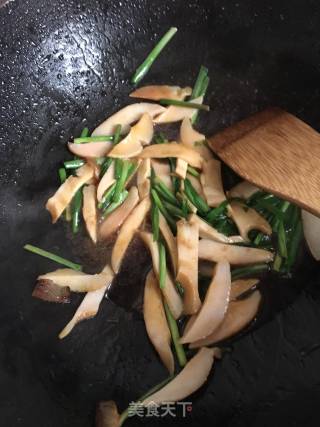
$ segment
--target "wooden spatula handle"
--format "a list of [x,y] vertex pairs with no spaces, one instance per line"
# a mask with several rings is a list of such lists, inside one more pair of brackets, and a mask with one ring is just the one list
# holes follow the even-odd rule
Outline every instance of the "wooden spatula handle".
[[315,214],[320,216],[320,134],[298,118],[278,108],[272,108],[256,114],[209,138],[209,144],[215,153],[237,173],[245,179],[253,183],[259,187],[290,201],[297,204]]
[[275,117],[280,115],[284,111],[276,107],[274,107],[254,114],[245,119],[240,121],[225,129],[219,132],[210,138],[209,141],[210,146],[213,151],[218,154],[222,151],[228,146],[235,142],[257,128],[266,124]]

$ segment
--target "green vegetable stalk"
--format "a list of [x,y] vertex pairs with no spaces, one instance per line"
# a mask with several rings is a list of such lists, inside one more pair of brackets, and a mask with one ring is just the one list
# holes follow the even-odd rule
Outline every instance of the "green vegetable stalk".
[[163,215],[167,221],[170,227],[175,234],[176,230],[176,223],[167,210],[160,199],[157,193],[153,188],[151,191],[151,196],[154,204],[158,207],[160,211]]
[[100,180],[107,171],[111,165],[113,161],[113,159],[111,158],[105,158],[102,163],[100,169]]
[[121,130],[122,128],[120,124],[118,124],[115,129],[114,135],[113,138],[113,144],[116,145],[120,142],[121,136]]
[[71,207],[72,213],[72,229],[73,233],[77,233],[79,230],[81,212],[83,195],[82,190],[82,188],[80,188],[75,195],[72,201],[72,209]]
[[[202,96],[204,97],[206,93],[209,83],[208,70],[206,67],[202,66],[201,65],[199,73],[197,78],[190,98],[192,100],[198,97]],[[199,110],[193,114],[191,121],[193,125],[196,122],[198,115]]]
[[159,210],[158,206],[154,203],[152,203],[151,213],[152,229],[153,235],[153,239],[154,241],[158,241],[159,239]]
[[57,263],[77,271],[81,271],[82,270],[82,266],[78,264],[72,262],[64,258],[52,253],[35,246],[28,244],[24,245],[24,249],[33,253],[49,259]]
[[234,269],[231,271],[232,280],[236,280],[242,278],[250,277],[258,275],[264,272],[266,272],[270,270],[270,268],[268,264],[257,264],[255,265],[246,267],[242,267]]
[[120,199],[120,195],[124,189],[125,185],[128,175],[130,163],[126,160],[122,161],[122,162],[120,170],[119,169],[114,193],[112,198],[113,202],[118,202]]
[[178,360],[180,366],[183,367],[187,364],[187,360],[183,345],[180,342],[180,336],[178,327],[177,323],[172,314],[166,302],[164,302],[164,306],[168,323],[172,338],[175,350]]
[[189,165],[188,164],[187,172],[191,175],[197,178],[200,176],[200,173],[194,168]]
[[169,42],[173,37],[177,31],[177,28],[171,27],[164,35],[159,41],[146,58],[143,62],[137,69],[134,74],[131,80],[132,84],[136,85],[140,82],[147,73],[156,59],[164,48]]
[[81,138],[89,136],[89,129],[88,127],[84,127],[82,131],[80,137]]
[[210,107],[207,105],[195,103],[188,101],[182,101],[170,99],[160,99],[159,102],[162,105],[172,105],[187,108],[198,109],[196,110],[210,111]]
[[107,136],[90,136],[76,138],[74,139],[74,143],[78,144],[87,143],[102,142],[109,141],[113,141],[114,137],[109,135]]
[[176,198],[174,194],[163,182],[159,177],[154,177],[153,183],[153,187],[154,187],[161,197],[172,204],[177,205],[178,203]]
[[206,215],[210,210],[210,208],[205,201],[196,191],[192,185],[189,179],[186,179],[184,183],[185,184],[185,188],[184,190],[186,195],[190,201],[199,211],[202,215]]
[[98,205],[98,208],[104,210],[107,208],[111,201],[112,200],[115,189],[116,183],[113,183],[105,192]]
[[75,160],[65,161],[64,163],[64,167],[67,169],[76,169],[84,165],[85,163],[85,161],[81,159],[73,159]]
[[158,242],[159,256],[159,283],[160,289],[164,289],[166,284],[167,271],[166,262],[166,252],[165,247],[162,242]]
[[124,202],[128,195],[128,191],[126,190],[125,190],[121,192],[119,196],[118,201],[114,202],[111,203],[103,212],[103,217],[105,217],[116,209]]

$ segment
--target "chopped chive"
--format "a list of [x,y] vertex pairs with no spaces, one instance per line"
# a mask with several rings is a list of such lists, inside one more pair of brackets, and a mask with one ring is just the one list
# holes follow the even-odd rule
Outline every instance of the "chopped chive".
[[[205,109],[197,109],[192,116],[191,121],[192,124],[195,124],[196,121],[200,110],[204,110]],[[209,78],[207,78],[205,82],[206,82],[204,86],[203,87],[203,91],[202,96],[204,97],[206,93],[209,82]],[[205,110],[207,111],[209,111],[210,110]]]
[[166,302],[164,302],[164,306],[168,323],[171,334],[171,335],[175,350],[178,360],[180,366],[183,367],[187,364],[187,360],[183,345],[180,342],[180,335],[177,323],[172,314],[169,307]]
[[33,253],[49,259],[56,262],[57,263],[65,266],[77,271],[81,271],[82,270],[82,266],[76,263],[74,263],[64,258],[47,251],[35,246],[28,244],[24,245],[24,249]]
[[[113,158],[108,157],[106,158],[98,159],[101,161],[100,178],[103,176],[111,165],[114,160]],[[116,128],[115,132],[113,136],[113,144],[115,145],[119,143],[121,136],[121,125],[117,125]],[[119,166],[119,162],[116,162],[116,166],[118,164]],[[97,162],[99,165],[98,161]]]
[[58,171],[61,184],[62,184],[66,181],[67,177],[66,170],[65,168],[59,168],[59,170]]
[[163,215],[168,214],[165,209],[163,204],[157,193],[155,189],[151,189],[151,195],[154,202],[158,207],[161,213],[163,213]]
[[189,213],[189,208],[187,200],[184,198],[183,197],[181,205],[181,209],[183,213],[183,217],[187,218]]
[[[280,271],[282,265],[283,257],[283,256],[287,254],[287,250],[285,245],[286,239],[284,227],[283,220],[276,216],[275,216],[272,222],[272,227],[273,231],[278,233],[278,246],[279,252],[277,252],[273,263],[273,269],[278,272]],[[281,212],[284,213],[287,211],[290,206],[290,202],[286,201],[282,201],[280,209]]]
[[254,245],[258,246],[260,245],[262,240],[263,240],[264,234],[261,232],[259,232],[255,238],[253,244],[254,242]]
[[252,194],[247,200],[247,204],[251,206],[251,205],[255,203],[266,194],[265,192],[258,190]]
[[287,247],[287,238],[285,230],[283,221],[280,221],[278,227],[278,243],[279,253],[282,258],[287,258],[288,254]]
[[189,215],[187,214],[185,217],[184,211],[180,208],[166,201],[163,201],[163,204],[167,210],[170,214],[179,218],[185,218]]
[[113,159],[111,158],[105,158],[105,159],[102,164],[100,170],[100,178],[102,178],[102,177],[107,171],[111,165],[113,161]]
[[102,142],[109,141],[113,141],[113,136],[88,136],[84,137],[74,138],[74,143],[78,144],[87,143]]
[[77,233],[79,231],[80,217],[83,196],[82,189],[81,187],[76,193],[72,201],[72,209],[71,207],[72,213],[72,229],[73,233]]
[[151,195],[154,203],[156,204],[160,211],[163,215],[167,221],[170,226],[171,229],[175,234],[176,230],[176,223],[167,210],[160,199],[157,193],[153,188],[151,191]]
[[265,191],[260,191],[258,190],[248,198],[246,202],[248,206],[253,206],[261,201],[269,201],[269,202],[274,204],[275,202],[278,203],[279,201],[279,199],[274,196],[275,195],[268,193],[263,192]]
[[116,145],[120,142],[121,134],[121,130],[122,128],[120,124],[119,124],[117,125],[116,126],[115,131],[113,137],[113,144]]
[[181,204],[181,208],[184,213],[185,211],[186,216],[193,211],[192,207],[194,206],[189,200],[185,194],[180,192],[177,192],[177,198],[180,200]]
[[157,192],[162,199],[172,203],[173,204],[177,205],[177,201],[175,197],[173,195],[174,199],[167,193],[165,189],[164,189],[160,186],[157,184],[153,186],[153,187]]
[[98,208],[101,209],[106,209],[110,203],[113,196],[116,184],[117,183],[113,183],[105,192],[102,197],[100,203],[99,201]]
[[262,248],[267,250],[274,251],[274,247],[273,242],[270,235],[264,235],[263,233],[261,240],[259,239],[257,244],[254,243],[256,239],[253,239],[253,235],[254,236],[258,237],[255,231],[251,230],[249,233],[249,239],[252,238],[250,242],[238,242],[237,245],[242,246],[255,247]]
[[80,138],[87,137],[89,135],[89,131],[88,127],[87,127],[83,128],[83,129],[80,135]]
[[180,187],[180,181],[178,177],[176,176],[175,175],[176,163],[176,159],[174,158],[169,158],[168,160],[169,162],[171,174],[171,178],[173,189],[175,194],[179,191]]
[[206,67],[202,66],[201,66],[195,83],[192,91],[191,98],[192,99],[194,99],[200,96],[201,96],[201,92],[203,88],[203,83],[208,74],[208,70]]
[[232,220],[231,220],[227,217],[219,221],[215,224],[215,228],[221,233],[227,236],[230,236],[235,234],[238,232],[237,228]]
[[290,241],[290,245],[288,253],[287,264],[287,268],[290,270],[294,264],[294,263],[296,259],[297,255],[303,235],[302,223],[300,219],[296,225],[293,231],[292,232],[291,240]]
[[292,214],[291,223],[291,229],[295,228],[300,219],[300,208],[297,207],[299,206],[292,205],[293,210]]
[[[265,240],[266,236],[266,235],[261,232],[258,232],[253,242],[253,243],[255,246],[259,246],[262,242],[263,244],[263,240]],[[268,222],[270,223],[273,217],[273,215],[269,213],[270,214],[265,214],[263,215]]]
[[[209,81],[208,73],[208,69],[206,67],[202,66],[201,66],[191,95],[191,100],[196,98],[202,96],[204,97],[208,87]],[[191,119],[192,125],[196,122],[198,114],[199,111],[196,111],[193,115]]]
[[232,280],[240,279],[241,278],[253,276],[258,275],[264,272],[269,271],[270,268],[268,264],[258,264],[248,267],[243,267],[237,268],[232,270],[231,274],[232,276]]
[[136,70],[131,80],[134,85],[138,84],[147,73],[156,59],[164,48],[172,38],[175,34],[177,32],[177,28],[171,27],[164,35],[155,46],[140,66]]
[[152,202],[151,215],[152,225],[153,239],[154,241],[158,241],[159,239],[159,209],[157,205],[153,203]]
[[282,261],[282,259],[279,253],[277,253],[274,260],[273,266],[273,270],[277,271],[278,272],[279,272],[281,267]]
[[210,111],[210,107],[207,105],[195,103],[188,101],[184,101],[169,99],[160,99],[159,102],[162,105],[170,105],[182,107],[187,108],[198,109],[196,110]]
[[[144,401],[145,399],[153,394],[162,388],[171,381],[174,377],[174,375],[171,375],[163,381],[153,387],[149,390],[143,395],[138,398],[134,403],[138,403]],[[129,416],[129,407],[121,413],[119,421],[119,427],[121,427]]]
[[262,199],[261,199],[257,201],[254,207],[256,209],[261,209],[261,208],[268,211],[276,216],[281,220],[282,220],[284,216],[283,213],[279,208],[268,202],[268,200]]
[[194,168],[189,165],[188,164],[187,172],[191,175],[195,177],[199,177],[200,175],[200,173]]
[[[286,201],[282,201],[280,209],[283,215],[284,214],[290,206],[290,202]],[[282,219],[275,217],[272,225],[273,231],[276,232],[278,231],[278,227],[280,222]]]
[[283,201],[282,204],[281,208],[281,212],[285,213],[290,206],[290,202],[288,201]]
[[120,198],[120,195],[124,188],[126,180],[127,180],[129,168],[130,163],[126,160],[122,162],[122,166],[119,178],[117,179],[115,189],[112,200],[114,201],[112,202],[118,202]]
[[205,96],[207,90],[209,85],[210,79],[208,76],[206,76],[203,81],[203,83],[201,89],[201,95],[204,96]]
[[123,165],[123,160],[121,159],[115,159],[115,177],[117,181],[120,178]]
[[85,163],[85,161],[81,159],[73,159],[75,160],[65,161],[64,163],[64,167],[67,169],[75,169],[80,167],[84,165]]
[[128,195],[128,191],[126,190],[125,190],[120,193],[118,200],[113,202],[103,211],[103,215],[101,216],[105,217],[116,209],[124,202]]
[[160,178],[156,177],[155,176],[153,183],[154,186],[157,191],[168,201],[173,204],[177,204],[177,200],[174,194],[164,183]]
[[214,222],[220,215],[224,214],[227,208],[228,203],[229,205],[229,200],[225,200],[217,207],[210,210],[210,211],[206,216],[206,221],[210,223]]
[[210,208],[205,201],[196,191],[192,185],[189,179],[185,179],[185,183],[184,181],[185,186],[184,191],[186,195],[192,204],[198,209],[201,214],[206,215],[210,210]]
[[126,181],[127,182],[136,171],[138,168],[138,163],[129,163],[128,171]]
[[153,167],[151,166],[150,176],[149,180],[150,178],[151,187],[153,187],[155,182],[156,176],[155,172]]
[[234,201],[235,202],[241,203],[243,206],[246,212],[248,210],[248,206],[245,205],[245,199],[244,199],[240,197],[233,197],[228,199],[229,203]]
[[184,289],[180,282],[176,281],[175,284],[176,287],[178,291],[181,296],[184,296]]
[[167,269],[166,264],[166,252],[165,247],[162,242],[158,242],[159,256],[159,283],[160,289],[164,289],[166,284]]

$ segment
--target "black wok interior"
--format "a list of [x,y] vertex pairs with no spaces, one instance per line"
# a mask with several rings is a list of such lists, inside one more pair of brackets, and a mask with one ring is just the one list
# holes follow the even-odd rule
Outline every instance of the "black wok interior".
[[[192,85],[201,64],[208,66],[211,81],[207,99],[212,108],[210,113],[201,115],[200,126],[210,134],[254,112],[271,105],[277,105],[295,114],[319,130],[320,125],[320,7],[317,1],[307,0],[249,1],[127,0],[114,1],[98,0],[13,0],[0,8],[0,287],[0,426],[85,427],[94,425],[95,402],[104,399],[115,399],[121,408],[167,376],[148,340],[142,318],[136,310],[128,310],[107,300],[103,301],[98,316],[77,326],[70,336],[61,342],[56,336],[73,314],[82,297],[73,296],[71,305],[50,304],[31,298],[36,276],[57,267],[52,262],[27,253],[21,248],[28,242],[55,252],[93,268],[86,239],[72,239],[61,222],[53,227],[43,205],[58,185],[57,168],[66,155],[66,142],[88,125],[91,130],[108,115],[128,102],[130,76],[160,36],[171,26],[178,26],[178,33],[153,66],[143,83],[162,83]],[[267,316],[248,333],[231,344],[222,361],[217,363],[207,385],[193,397],[193,411],[187,418],[135,418],[128,421],[128,426],[202,426],[206,424],[225,426],[319,426],[320,382],[320,284],[319,269],[307,254],[302,260],[294,283],[270,283],[271,292],[266,294]]]

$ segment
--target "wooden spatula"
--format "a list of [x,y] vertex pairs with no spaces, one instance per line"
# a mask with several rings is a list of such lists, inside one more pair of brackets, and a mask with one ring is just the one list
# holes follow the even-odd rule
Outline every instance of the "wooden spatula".
[[320,134],[298,118],[278,108],[272,108],[256,114],[244,120],[217,134],[209,139],[209,145],[216,154],[238,174],[246,180],[271,193],[297,204],[320,217]]

